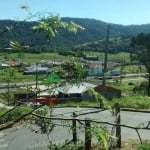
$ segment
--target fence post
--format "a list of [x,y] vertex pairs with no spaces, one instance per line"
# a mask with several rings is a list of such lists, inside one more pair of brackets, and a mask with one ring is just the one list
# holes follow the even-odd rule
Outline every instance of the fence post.
[[91,124],[90,120],[86,118],[85,123],[85,150],[91,150],[91,129],[90,128]]
[[73,114],[73,118],[72,123],[72,127],[73,141],[75,143],[77,143],[77,137],[76,124],[76,118],[75,120],[76,115],[74,111]]
[[[116,120],[116,124],[119,124],[120,125],[121,121],[120,112],[120,104],[116,103],[115,106],[115,114],[117,119]],[[116,147],[121,148],[121,127],[122,126],[117,126],[116,129],[117,145],[118,146]]]

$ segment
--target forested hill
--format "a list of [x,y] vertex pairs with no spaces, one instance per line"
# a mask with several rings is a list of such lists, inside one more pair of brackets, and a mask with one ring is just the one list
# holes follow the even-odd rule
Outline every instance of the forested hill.
[[[77,45],[99,41],[105,38],[106,36],[107,24],[108,23],[97,20],[92,19],[76,18],[61,18],[65,21],[73,21],[78,24],[83,26],[86,29],[84,31],[80,31],[75,34],[69,32],[65,30],[60,30],[58,35],[49,42],[48,43],[44,35],[44,34],[39,33],[35,33],[33,32],[31,27],[37,23],[35,22],[18,22],[11,20],[0,20],[0,50],[1,52],[5,50],[5,48],[9,47],[9,42],[10,40],[14,41],[15,40],[20,42],[25,45],[28,45],[32,47],[37,50],[47,51],[56,49],[59,50],[68,48]],[[110,37],[113,38],[129,39],[132,36],[137,34],[141,32],[147,33],[150,32],[150,24],[138,25],[134,25],[126,26],[114,24],[110,24]],[[4,32],[7,27],[12,28],[10,27],[14,26],[11,31]]]

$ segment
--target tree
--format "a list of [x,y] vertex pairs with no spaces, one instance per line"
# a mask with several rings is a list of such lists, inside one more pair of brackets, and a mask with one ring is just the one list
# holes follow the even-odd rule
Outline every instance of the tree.
[[78,25],[73,22],[70,22],[70,23],[62,21],[60,17],[58,16],[54,16],[50,15],[52,16],[43,17],[40,21],[39,20],[36,26],[33,26],[33,29],[34,31],[43,32],[45,33],[47,39],[50,40],[51,40],[51,38],[56,36],[57,33],[59,28],[63,28],[69,30],[67,31],[76,33],[78,29],[82,29],[83,30],[84,28],[82,26]]
[[3,71],[5,71],[5,80],[7,83],[7,102],[9,106],[10,100],[10,83],[13,78],[15,78],[15,69],[10,67],[8,68],[7,68]]
[[138,58],[141,63],[145,65],[145,69],[146,67],[148,74],[149,72],[148,79],[148,86],[147,88],[148,96],[150,96],[150,33],[147,34],[141,33],[136,36],[131,38],[131,46],[135,48],[138,48],[139,49],[137,53],[138,54]]
[[10,41],[9,43],[10,47],[13,51],[18,53],[18,58],[21,58],[22,59],[24,55],[23,52],[25,48],[29,48],[29,46],[27,45],[24,46],[22,45],[17,41]]

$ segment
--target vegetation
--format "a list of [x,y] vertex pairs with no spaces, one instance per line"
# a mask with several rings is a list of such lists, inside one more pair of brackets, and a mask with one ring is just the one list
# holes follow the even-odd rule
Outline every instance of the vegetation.
[[148,83],[147,90],[148,88],[147,92],[149,97],[150,95],[150,34],[147,34],[142,33],[138,34],[135,38],[134,36],[131,40],[131,43],[133,47],[138,46],[140,50],[139,52],[138,50],[138,58],[141,63],[144,64],[145,67],[148,73],[149,73],[148,78]]
[[0,124],[11,122],[16,120],[20,118],[24,115],[28,113],[32,110],[31,107],[22,105],[23,106],[20,106],[16,107],[11,110],[7,111],[6,115],[4,112],[1,118],[0,119]]
[[[59,29],[58,32],[61,34],[56,35],[56,37],[52,39],[50,43],[48,42],[47,41],[47,37],[46,39],[45,34],[35,33],[31,28],[37,24],[37,22],[16,21],[8,20],[1,20],[0,23],[0,51],[3,52],[7,50],[8,52],[8,49],[4,49],[9,47],[9,41],[17,41],[23,45],[27,45],[31,47],[32,48],[24,48],[25,52],[37,53],[38,52],[45,52],[63,50],[63,48],[66,52],[71,47],[75,47],[73,46],[78,45],[77,49],[85,49],[89,50],[102,51],[104,47],[104,43],[103,39],[105,38],[106,34],[107,23],[100,21],[92,19],[67,18],[62,18],[62,21],[68,22],[72,21],[84,27],[87,30],[80,31],[75,34],[69,32],[63,29]],[[111,52],[115,53],[119,51],[130,51],[130,37],[135,35],[141,32],[149,33],[149,25],[125,26],[113,24],[110,25],[111,28],[110,31],[110,37],[112,37],[112,40],[110,40],[110,48]],[[84,43],[88,43],[84,46],[80,45],[82,44],[86,44]],[[15,28],[12,27],[15,26]],[[5,31],[10,31],[8,32]]]
[[[75,22],[70,22],[69,18],[63,18],[63,20],[58,16],[48,16],[43,18],[37,22],[15,21],[2,21],[0,25],[0,37],[1,41],[0,46],[0,52],[4,52],[5,49],[10,53],[10,49],[17,53],[17,57],[22,59],[27,62],[35,62],[43,56],[44,59],[49,59],[47,55],[42,53],[36,59],[33,54],[34,53],[48,52],[50,51],[55,53],[50,55],[53,60],[60,59],[58,54],[56,52],[62,55],[66,55],[66,53],[60,53],[60,49],[57,47],[65,48],[63,49],[73,46],[70,52],[67,53],[68,56],[67,59],[70,60],[69,55],[78,56],[84,55],[83,50],[90,52],[92,51],[101,52],[105,49],[106,44],[104,39],[106,28],[106,23],[88,19],[80,19],[70,18]],[[5,114],[6,109],[2,109],[0,113],[1,115],[0,122],[1,124],[13,122],[20,120],[21,117],[32,113],[34,119],[33,123],[39,127],[42,134],[46,134],[49,141],[50,146],[52,146],[52,142],[50,138],[50,134],[54,128],[54,124],[52,124],[51,118],[50,107],[45,106],[34,111],[30,106],[21,105],[13,108],[12,110],[8,110]],[[115,104],[113,103],[120,103],[121,107],[140,109],[150,109],[150,104],[149,97],[144,96],[139,93],[147,86],[144,84],[140,84],[140,86],[130,86],[130,88],[121,84],[121,81],[119,87],[117,82],[113,86],[122,89],[124,88],[124,94],[121,98],[110,101],[102,99],[101,95],[97,93],[94,95],[98,102],[85,102],[84,100],[80,103],[73,103],[76,105],[81,106],[86,104],[92,106],[98,106],[101,102],[101,106],[105,106],[109,108]],[[129,52],[131,47],[129,37],[139,32],[139,27],[137,31],[136,26],[127,26],[113,25],[112,23],[109,44],[109,53],[115,53],[124,51]],[[8,92],[1,94],[1,98],[4,97],[8,100],[8,105],[12,94],[10,91],[9,86],[10,82],[15,82],[19,80],[25,81],[24,76],[19,73],[16,69],[9,68],[0,72],[6,78],[2,77],[2,81],[6,81],[8,85]],[[74,81],[76,83],[80,82],[88,73],[83,69],[83,65],[72,60],[73,63],[69,63],[69,65],[65,68],[70,76],[67,76],[70,81]],[[90,131],[88,126],[85,126],[88,128],[87,133],[91,132],[95,137],[100,145],[107,150],[108,150],[108,144],[107,140],[110,136],[108,130],[100,126],[92,125],[92,129]],[[150,74],[149,66],[147,68],[147,62],[149,64],[149,58],[143,61],[144,55],[140,61],[144,63],[145,66]],[[84,29],[84,27],[88,29],[85,31],[80,31],[75,35],[66,31],[70,31],[75,33],[79,29]],[[76,146],[72,145],[68,147],[65,145],[64,149],[78,149]],[[141,44],[149,50],[149,45],[148,42]],[[142,145],[137,148],[140,149],[145,149],[148,145]],[[142,26],[141,30],[145,30],[150,26],[148,25]],[[14,58],[14,52],[11,56],[5,55],[4,57],[10,58]],[[59,149],[59,147],[54,144],[54,148],[50,147],[50,149]],[[24,52],[28,53],[32,53],[27,57],[23,54]],[[133,43],[139,45],[135,37]],[[121,61],[123,67],[125,63],[125,58]],[[49,42],[51,39],[51,50],[49,47]],[[21,7],[24,9],[27,9],[26,5]],[[57,35],[57,31],[61,33],[61,36]],[[131,60],[131,57],[127,61],[128,64]],[[76,54],[72,51],[78,51],[78,54]],[[43,76],[39,76],[41,80],[43,79]],[[84,42],[87,44],[82,45],[80,44]],[[104,54],[99,57],[104,58]],[[67,58],[62,56],[61,56],[61,59]],[[75,24],[77,23],[82,25],[82,26]],[[126,32],[127,28],[130,32]],[[130,57],[126,55],[126,59]],[[144,36],[142,34],[142,41]],[[145,40],[150,39],[146,37]],[[34,75],[30,77],[33,79]],[[54,40],[51,38],[56,37]],[[91,30],[92,34],[89,34]],[[103,30],[98,30],[101,28]],[[90,42],[93,40],[95,42]],[[98,35],[101,34],[101,37]],[[67,45],[67,41],[69,41]]]
[[150,144],[142,144],[138,146],[137,150],[149,150],[150,148]]

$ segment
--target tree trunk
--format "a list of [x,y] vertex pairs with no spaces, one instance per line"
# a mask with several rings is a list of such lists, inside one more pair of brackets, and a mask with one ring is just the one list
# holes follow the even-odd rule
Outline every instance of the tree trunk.
[[148,79],[148,90],[147,88],[148,92],[148,97],[150,97],[150,74],[149,72]]

